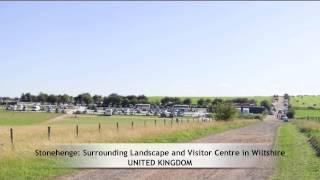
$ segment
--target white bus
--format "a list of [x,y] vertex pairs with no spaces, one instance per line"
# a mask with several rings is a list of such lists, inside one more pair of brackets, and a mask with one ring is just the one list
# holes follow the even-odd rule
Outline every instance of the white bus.
[[190,106],[188,105],[177,105],[179,104],[173,106],[174,111],[179,111],[188,112],[190,108]]
[[149,111],[151,109],[151,105],[149,104],[137,104],[136,103],[135,108],[140,110],[143,111]]

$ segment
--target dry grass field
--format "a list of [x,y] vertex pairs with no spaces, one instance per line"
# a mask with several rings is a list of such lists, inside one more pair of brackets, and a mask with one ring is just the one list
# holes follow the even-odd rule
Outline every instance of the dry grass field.
[[[66,172],[71,170],[55,168],[57,161],[56,159],[34,157],[34,152],[36,149],[47,150],[54,148],[56,145],[64,143],[70,144],[79,143],[95,143],[122,142],[126,143],[135,142],[169,142],[186,142],[209,134],[221,132],[230,129],[246,126],[258,122],[255,120],[237,120],[226,122],[214,121],[206,122],[185,118],[177,122],[176,119],[164,119],[156,117],[151,117],[143,116],[139,117],[127,116],[111,116],[113,117],[98,116],[78,115],[76,119],[74,116],[64,116],[61,118],[53,117],[57,121],[45,120],[38,121],[41,123],[26,125],[5,123],[6,125],[0,125],[0,179],[11,179],[14,177],[22,177],[25,179],[46,179]],[[13,144],[11,143],[10,132],[11,127],[13,130]],[[51,129],[50,140],[48,138],[48,125]],[[75,129],[78,125],[78,137]],[[99,122],[102,126],[99,132]],[[32,116],[37,116],[37,113],[33,113]],[[132,128],[132,121],[134,124]],[[117,129],[117,122],[119,128]],[[22,121],[18,121],[24,124]]]

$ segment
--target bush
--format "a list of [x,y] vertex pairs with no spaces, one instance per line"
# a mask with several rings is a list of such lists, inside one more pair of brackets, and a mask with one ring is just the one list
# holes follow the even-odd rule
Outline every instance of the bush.
[[262,101],[261,101],[260,105],[266,108],[268,112],[271,110],[271,103],[269,101],[265,100],[264,100]]
[[236,110],[231,103],[223,102],[221,103],[219,103],[214,107],[215,117],[216,120],[226,120],[224,121],[231,120],[233,118],[237,111]]
[[262,114],[245,114],[247,115],[244,114],[237,116],[241,119],[254,119],[263,120],[264,119],[264,115]]
[[288,118],[293,119],[295,115],[295,112],[294,108],[289,108],[287,114],[286,114]]

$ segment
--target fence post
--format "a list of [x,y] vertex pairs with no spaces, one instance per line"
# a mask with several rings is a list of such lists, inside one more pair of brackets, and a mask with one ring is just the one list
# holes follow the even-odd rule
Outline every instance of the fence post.
[[155,125],[156,127],[156,119],[154,123]]
[[131,129],[133,129],[134,124],[133,120],[131,124]]
[[164,120],[164,126],[166,126],[166,119],[162,119]]
[[77,138],[79,134],[79,128],[77,124],[76,126],[76,134]]
[[99,128],[98,126],[99,132],[100,134],[101,130],[101,123],[99,123]]
[[48,126],[48,139],[50,142],[51,134],[51,128],[52,127]]
[[117,121],[116,126],[118,132],[119,130],[119,123]]
[[10,128],[10,138],[12,146],[12,148],[14,144],[13,137],[13,130],[14,129]]

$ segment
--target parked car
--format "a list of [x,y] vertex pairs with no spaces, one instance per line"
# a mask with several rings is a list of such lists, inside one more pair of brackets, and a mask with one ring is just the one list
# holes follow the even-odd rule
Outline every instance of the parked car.
[[184,112],[182,111],[178,111],[177,114],[178,117],[183,117],[184,116]]
[[286,115],[282,115],[281,118],[281,120],[285,121],[283,122],[288,122],[288,117]]
[[148,111],[146,114],[146,116],[152,116],[153,114],[153,112],[152,111]]
[[170,117],[170,113],[171,114],[169,111],[165,110],[166,111],[162,111],[160,114],[160,117]]
[[122,113],[125,115],[130,115],[131,113],[130,109],[129,108],[127,109],[122,110]]
[[108,116],[112,116],[113,114],[113,110],[111,109],[107,109],[104,111],[104,115]]
[[39,107],[41,106],[35,105],[33,106],[32,107],[32,111],[40,111],[41,108]]

